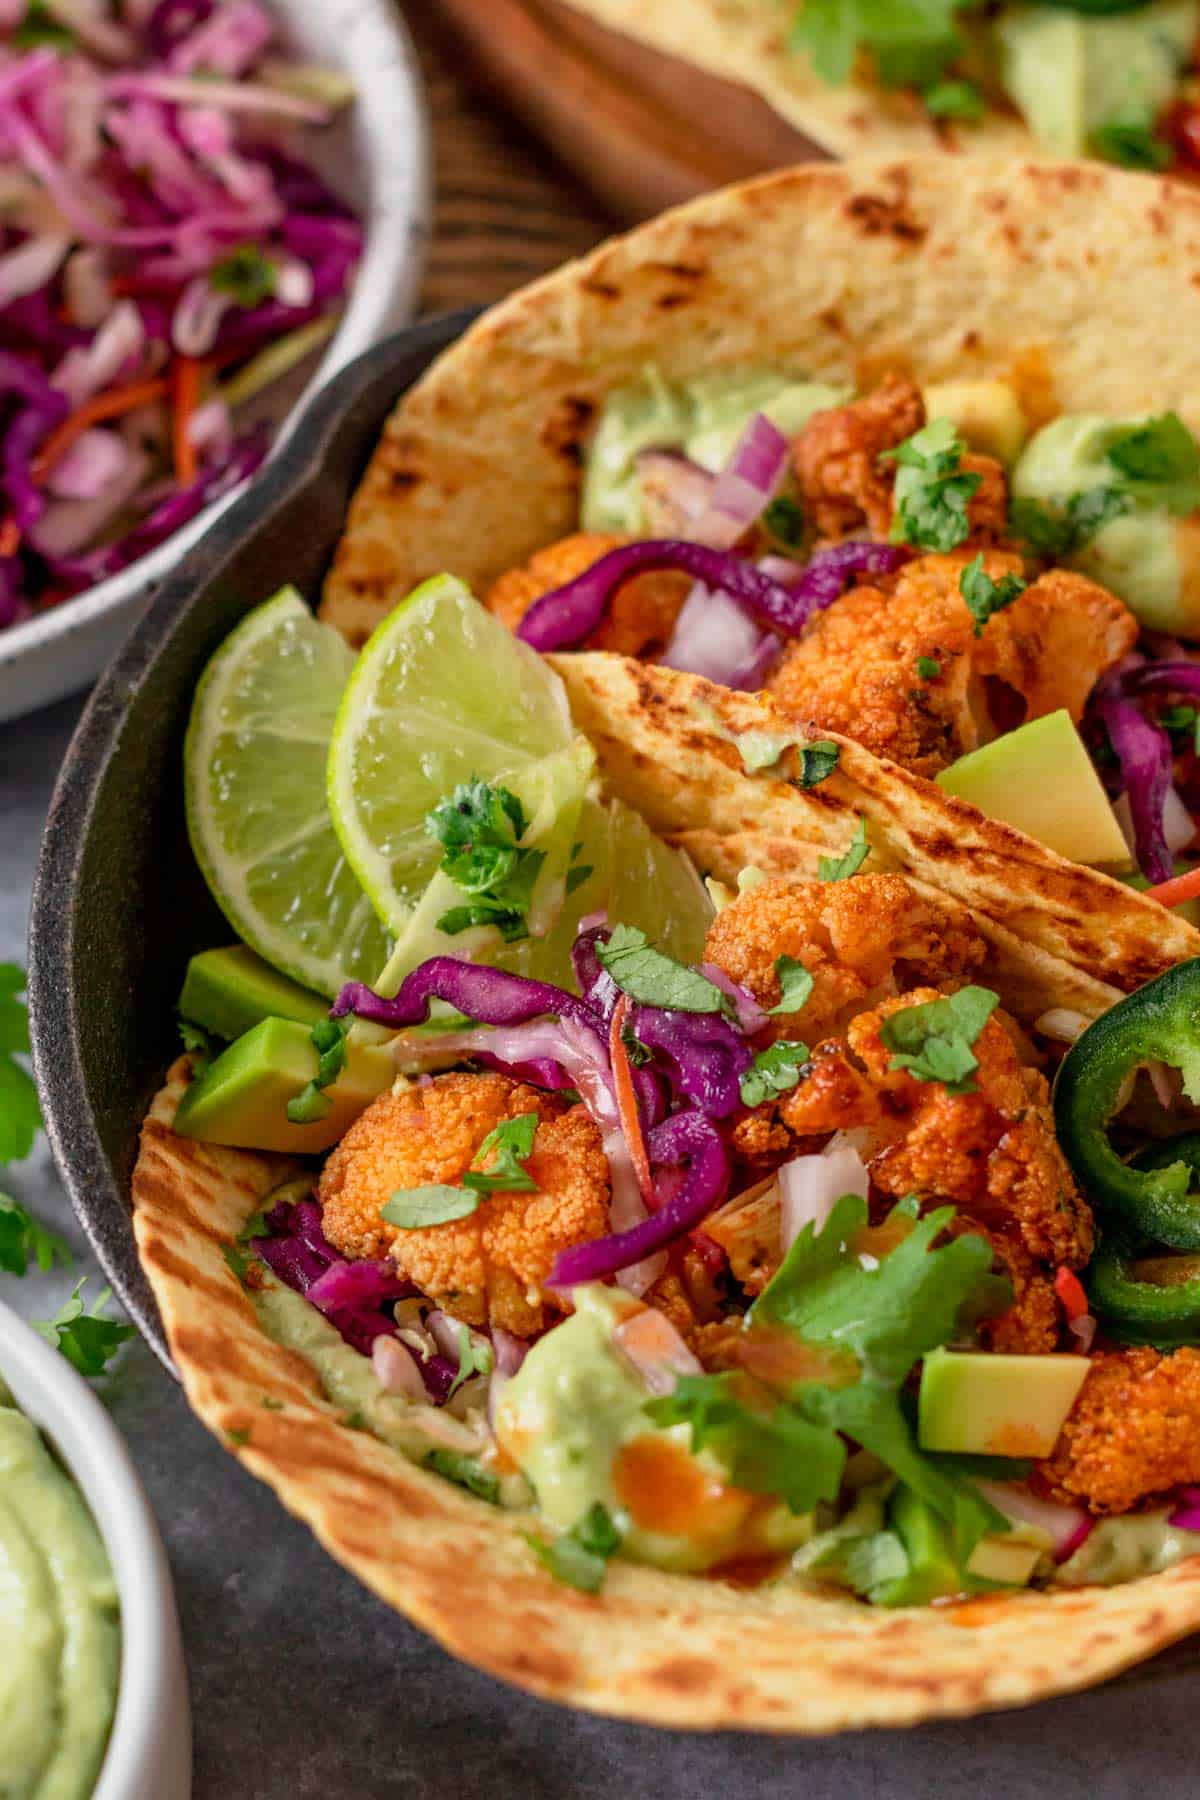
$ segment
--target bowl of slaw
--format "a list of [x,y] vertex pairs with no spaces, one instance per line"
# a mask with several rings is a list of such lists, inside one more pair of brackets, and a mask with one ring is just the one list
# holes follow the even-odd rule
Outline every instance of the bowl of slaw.
[[376,0],[0,0],[0,407],[4,414],[0,509],[0,722],[87,684],[110,657],[155,588],[262,462],[286,440],[309,391],[412,314],[430,206],[427,126],[415,54],[396,8]]

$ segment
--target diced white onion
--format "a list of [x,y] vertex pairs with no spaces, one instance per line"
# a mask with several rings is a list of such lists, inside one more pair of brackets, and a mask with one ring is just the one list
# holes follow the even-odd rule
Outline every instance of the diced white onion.
[[1082,1013],[1070,1008],[1050,1008],[1035,1020],[1034,1029],[1044,1036],[1069,1044],[1074,1042],[1088,1027],[1091,1022]]
[[857,1149],[839,1133],[822,1152],[798,1157],[783,1165],[778,1172],[781,1192],[781,1239],[783,1250],[787,1252],[804,1226],[811,1224],[819,1231],[825,1224],[837,1200],[845,1194],[854,1193],[866,1200],[869,1188],[869,1173]]
[[411,1353],[394,1336],[380,1335],[375,1339],[372,1351],[372,1363],[374,1371],[381,1384],[388,1392],[402,1395],[407,1398],[424,1402],[427,1398],[427,1391],[416,1361]]

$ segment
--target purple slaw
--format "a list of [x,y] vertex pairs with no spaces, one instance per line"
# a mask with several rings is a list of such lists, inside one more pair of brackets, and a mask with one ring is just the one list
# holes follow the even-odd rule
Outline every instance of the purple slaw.
[[261,0],[0,0],[0,330],[0,629],[131,565],[255,471],[270,444],[267,428],[242,424],[245,406],[328,337],[362,254],[359,220],[302,158],[303,134],[328,122],[350,95],[332,72],[302,69],[280,52],[275,19]]

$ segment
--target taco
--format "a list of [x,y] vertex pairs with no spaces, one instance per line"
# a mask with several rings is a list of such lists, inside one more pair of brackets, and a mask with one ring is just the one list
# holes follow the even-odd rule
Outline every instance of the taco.
[[662,0],[568,0],[572,6],[615,31],[752,89],[790,123],[835,156],[944,150],[958,154],[1091,156],[1140,171],[1196,168],[1195,71],[1200,14],[1192,0],[1008,0],[986,5],[968,0],[873,0],[849,6],[830,0]]
[[[1189,554],[1200,469],[1195,441],[1200,199],[1094,169],[950,170],[942,162],[800,171],[699,203],[598,252],[489,314],[398,407],[354,502],[318,621],[287,591],[244,619],[199,683],[185,759],[189,827],[199,863],[241,942],[194,957],[180,1001],[187,1047],[146,1119],[133,1185],[135,1235],[193,1407],[350,1570],[462,1657],[552,1699],[665,1724],[817,1732],[1010,1706],[1098,1680],[1200,1626],[1199,932],[1137,881],[1175,897],[1195,755]],[[1113,242],[1155,270],[1152,292],[1098,274]]]

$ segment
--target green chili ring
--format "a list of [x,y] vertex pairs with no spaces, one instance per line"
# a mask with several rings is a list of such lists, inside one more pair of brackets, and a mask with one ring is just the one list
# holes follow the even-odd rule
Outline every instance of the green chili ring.
[[1182,1071],[1187,1097],[1200,1100],[1200,959],[1191,959],[1135,992],[1105,1013],[1082,1034],[1061,1064],[1053,1095],[1057,1137],[1080,1186],[1103,1223],[1132,1239],[1182,1250],[1200,1249],[1200,1184],[1193,1192],[1190,1177],[1200,1174],[1200,1133],[1185,1134],[1131,1165],[1123,1162],[1109,1141],[1108,1125],[1120,1108],[1125,1077],[1144,1064],[1158,1060]]
[[1180,1263],[1194,1266],[1196,1272],[1191,1279],[1161,1283],[1144,1280],[1130,1272],[1136,1255],[1119,1237],[1103,1237],[1083,1278],[1091,1309],[1102,1321],[1106,1334],[1120,1342],[1146,1344],[1168,1350],[1182,1345],[1200,1343],[1200,1258],[1180,1257]]

